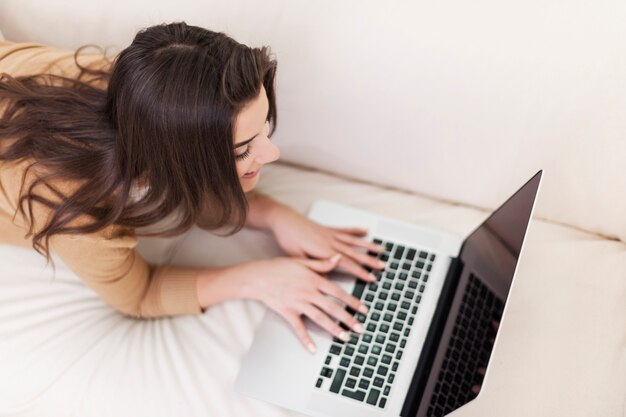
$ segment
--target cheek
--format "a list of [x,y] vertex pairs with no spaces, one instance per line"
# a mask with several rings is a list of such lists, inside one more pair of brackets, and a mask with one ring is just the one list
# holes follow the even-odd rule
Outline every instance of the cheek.
[[244,160],[236,163],[237,173],[238,177],[242,177],[245,173],[250,171],[250,161],[248,160]]

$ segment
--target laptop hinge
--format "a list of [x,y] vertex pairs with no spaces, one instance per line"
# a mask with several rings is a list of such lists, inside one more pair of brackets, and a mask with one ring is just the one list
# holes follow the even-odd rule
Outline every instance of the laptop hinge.
[[452,258],[449,270],[444,282],[440,296],[425,340],[424,345],[403,405],[400,416],[405,417],[413,417],[417,414],[432,367],[452,303],[459,281],[463,267],[462,261],[458,258]]

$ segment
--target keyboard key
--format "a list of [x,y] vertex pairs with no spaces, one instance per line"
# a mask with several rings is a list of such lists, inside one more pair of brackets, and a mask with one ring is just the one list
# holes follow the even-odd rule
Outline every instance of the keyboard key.
[[381,362],[385,364],[390,364],[392,359],[393,358],[389,355],[385,354],[382,357]]
[[384,333],[387,333],[389,330],[389,325],[385,324],[381,324],[379,330],[380,331]]
[[384,376],[386,376],[388,371],[388,368],[386,366],[380,365],[377,370],[377,374]]
[[411,306],[409,302],[405,301],[404,301],[400,304],[401,308],[406,309],[408,310],[410,307]]
[[356,298],[361,299],[361,297],[365,288],[365,282],[361,281],[357,281],[353,289],[352,293]]
[[412,314],[416,314],[418,310],[418,306],[414,306],[412,309]]
[[403,320],[407,317],[407,314],[403,311],[399,311],[397,315],[398,319]]
[[[403,281],[407,279],[408,278],[408,274],[404,272],[401,272],[398,277],[399,277],[399,279]],[[407,270],[409,269],[408,267]],[[406,263],[405,265],[407,265]]]
[[395,251],[393,257],[398,260],[401,259],[404,251],[404,247],[402,246],[398,246]]
[[374,295],[370,293],[369,293],[365,296],[365,300],[370,302],[374,300]]
[[390,265],[390,269],[397,270],[399,265],[399,263],[397,262],[391,262]]
[[377,302],[374,307],[376,309],[380,311],[382,311],[384,307],[384,303],[378,302]]
[[384,379],[379,377],[375,377],[373,383],[374,386],[378,387],[382,387],[384,384]]
[[[411,279],[408,283],[408,287],[414,289],[417,287],[417,280]],[[367,299],[368,295],[367,297],[366,295],[366,301]],[[371,301],[370,299],[369,301]]]
[[380,335],[380,334],[376,336],[376,342],[382,344],[384,343],[386,339],[384,335]]
[[382,284],[383,289],[387,290],[391,289],[391,283],[387,281]]
[[367,331],[372,332],[374,332],[376,329],[376,325],[372,323],[369,323],[366,327]]
[[404,336],[408,336],[410,331],[410,328],[406,328],[404,331]]
[[322,378],[318,378],[317,383],[316,381],[316,386],[317,388],[321,387],[323,380]]
[[392,371],[397,371],[399,364],[399,362],[395,361],[394,362],[392,366]]
[[364,323],[366,320],[366,315],[362,314],[363,313],[358,313],[355,317],[359,322]]
[[414,271],[413,271],[411,275],[412,275],[413,278],[419,279],[421,276],[421,272],[416,270]]
[[346,389],[342,390],[342,395],[362,402],[365,398],[366,393],[363,391],[359,390],[353,391]]
[[384,291],[381,291],[378,296],[379,299],[382,300],[386,300],[388,295],[388,293]]
[[410,319],[409,317],[408,324],[408,325],[412,325],[414,320],[414,319],[412,316]]
[[362,338],[363,342],[367,343],[371,342],[372,338],[372,335],[367,333],[366,333],[362,335]]
[[428,264],[426,267],[426,271],[430,272],[432,268],[432,264]]
[[328,365],[331,361],[332,357],[331,356],[327,356],[325,360],[325,364]]
[[388,242],[384,244],[386,251],[388,251],[388,252],[392,250],[393,246],[393,244],[389,242]]
[[368,378],[372,377],[374,373],[374,369],[370,367],[365,367],[364,369],[363,376]]
[[375,367],[377,364],[377,358],[374,356],[370,356],[369,358],[368,356],[367,364]]
[[400,282],[398,282],[397,284],[396,282],[395,288],[398,290],[402,291],[404,287],[404,284]]
[[366,379],[361,379],[359,383],[359,388],[366,390],[370,387],[369,386],[370,381]]
[[398,341],[400,336],[398,333],[392,332],[390,335],[390,340],[396,342],[394,341]]
[[367,354],[367,352],[369,348],[369,346],[365,344],[360,344],[358,348],[358,352],[363,354]]
[[397,307],[397,304],[393,303],[389,303],[391,304],[388,304],[387,309],[390,311],[395,311]]
[[425,266],[424,262],[420,261],[417,261],[415,264],[416,268],[421,269]]
[[[402,270],[409,271],[411,268],[411,264],[407,262],[406,262],[402,264]],[[404,280],[406,278],[405,276]],[[401,279],[403,279],[402,277]],[[401,274],[402,276],[402,273]]]
[[388,385],[386,385],[383,391],[383,395],[388,395],[390,391],[390,386]]
[[376,389],[371,389],[373,390],[370,390],[367,400],[367,403],[372,405],[376,405],[380,392],[380,391]]
[[412,291],[406,291],[404,295],[405,298],[412,299],[414,297],[415,293]]
[[386,398],[384,397],[382,397],[379,403],[379,407],[382,408],[384,408],[386,404]]
[[422,282],[427,282],[428,280],[429,275],[427,274],[425,274],[422,280],[424,281]]
[[341,346],[336,344],[332,344],[330,348],[330,353],[335,355],[340,353],[341,351]]
[[396,345],[391,343],[387,345],[386,344],[385,350],[386,352],[393,353],[395,351],[396,347]]
[[420,251],[419,256],[420,258],[425,259],[426,259],[428,254],[426,252],[422,251]]
[[434,261],[436,259],[436,255],[435,254],[431,254],[430,259],[430,261]]
[[403,351],[401,350],[399,350],[396,354],[396,359],[400,360],[402,356]]
[[396,375],[392,373],[388,376],[387,380],[390,384],[393,383],[395,376]]
[[348,345],[347,344],[344,353],[344,354],[348,356],[352,356],[354,352],[354,348],[352,346]]
[[372,348],[372,354],[380,354],[381,350],[381,346],[377,345],[373,345]]
[[323,367],[321,373],[321,375],[328,378],[332,376],[333,370],[327,367]]
[[406,343],[406,339],[402,339],[402,341],[400,343],[400,347],[403,348],[405,347]]
[[[396,330],[402,330],[404,326],[403,325],[401,322],[396,321],[393,326],[393,329]],[[409,325],[411,325],[412,324],[410,319],[409,322],[410,320]]]
[[416,254],[416,250],[411,248],[411,249],[408,250],[406,257],[408,260],[412,260],[414,259]]
[[340,365],[344,367],[348,367],[350,364],[350,359],[345,357],[342,357],[340,361]]
[[395,301],[399,301],[401,294],[400,292],[394,292],[393,294],[392,292],[391,299]]
[[[353,376],[358,377],[360,373],[360,367],[354,366],[350,369],[350,375]],[[340,367],[339,369],[341,369]]]
[[378,245],[382,245],[382,240],[377,238],[375,238],[374,240],[373,238],[373,242]]
[[422,293],[423,293],[425,289],[425,285],[421,285],[419,288],[419,292]]
[[[356,385],[356,379],[354,379],[349,377],[346,381],[346,387],[350,388],[354,388]],[[337,391],[338,393],[338,388]],[[334,390],[333,392],[335,392]]]
[[384,321],[391,322],[393,319],[393,314],[387,313],[386,312],[383,318]]
[[357,365],[362,365],[364,362],[364,356],[360,355],[356,355],[355,360],[354,358],[354,363]]

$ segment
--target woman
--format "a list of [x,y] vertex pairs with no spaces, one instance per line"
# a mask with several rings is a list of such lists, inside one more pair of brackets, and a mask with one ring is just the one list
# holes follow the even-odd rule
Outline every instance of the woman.
[[[376,280],[366,269],[383,268],[383,263],[357,249],[379,252],[383,248],[361,239],[365,230],[325,228],[266,196],[253,193],[262,166],[279,158],[279,151],[269,138],[276,125],[274,78],[276,65],[265,48],[248,48],[229,37],[181,22],[150,27],[139,32],[130,45],[112,61],[91,59],[90,65],[78,64],[78,50],[72,59],[77,76],[60,75],[57,66],[46,65],[42,71],[40,45],[1,44],[0,61],[0,84],[0,226],[0,242],[31,246],[49,260],[51,250],[105,301],[124,314],[142,318],[201,313],[210,305],[237,298],[258,299],[285,318],[305,346],[316,351],[302,320],[303,313],[338,338],[348,341],[350,337],[335,320],[360,333],[363,329],[359,321],[326,295],[332,296],[356,311],[367,312],[365,305],[323,276],[337,266],[368,282]],[[224,268],[207,269],[149,265],[134,251],[138,236],[174,236],[189,230],[195,224],[210,231],[230,224],[232,234],[246,226],[270,230],[289,257],[250,262]],[[19,61],[32,49],[37,59]],[[156,224],[159,230],[145,231]]]

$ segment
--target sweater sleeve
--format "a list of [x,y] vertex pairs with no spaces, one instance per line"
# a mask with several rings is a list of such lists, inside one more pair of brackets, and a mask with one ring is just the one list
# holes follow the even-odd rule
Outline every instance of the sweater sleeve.
[[197,292],[197,282],[199,269],[174,266],[155,266],[146,262],[134,248],[138,241],[129,229],[113,227],[94,234],[78,235],[56,235],[51,238],[51,248],[62,260],[66,266],[78,276],[106,302],[119,311],[130,316],[147,318],[191,314],[199,314],[204,311],[199,304]]

